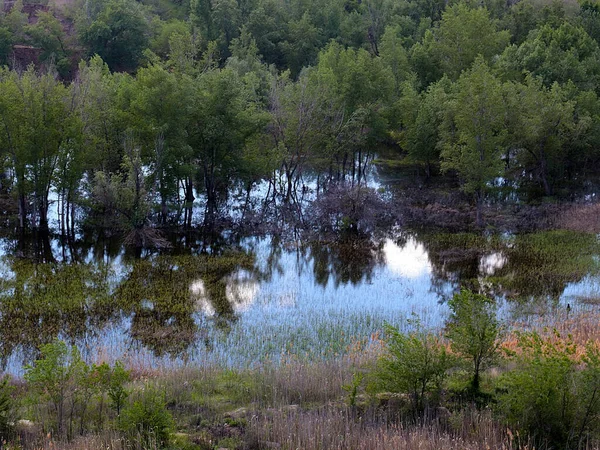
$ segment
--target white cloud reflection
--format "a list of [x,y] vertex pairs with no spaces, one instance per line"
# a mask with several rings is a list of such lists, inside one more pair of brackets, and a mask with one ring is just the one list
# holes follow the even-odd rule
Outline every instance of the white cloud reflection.
[[[231,304],[233,311],[237,313],[247,311],[255,301],[260,289],[259,284],[251,272],[244,270],[239,270],[225,278],[225,294],[227,299]],[[190,294],[195,304],[196,310],[210,316],[215,315],[215,308],[207,294],[203,279],[199,279],[190,284]]]
[[431,265],[429,261],[428,254],[424,246],[413,238],[409,238],[404,246],[400,247],[389,238],[384,245],[384,252],[387,266],[392,272],[407,278],[416,278],[428,273],[431,271]]

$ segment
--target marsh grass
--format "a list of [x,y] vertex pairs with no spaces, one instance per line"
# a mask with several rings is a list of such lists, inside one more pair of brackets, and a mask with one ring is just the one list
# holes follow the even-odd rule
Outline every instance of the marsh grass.
[[251,421],[249,427],[250,441],[262,443],[278,443],[281,447],[276,448],[315,450],[319,449],[338,450],[354,449],[359,450],[417,449],[430,450],[448,449],[452,450],[525,449],[533,449],[529,442],[523,442],[509,430],[500,426],[492,420],[491,415],[487,412],[451,417],[453,424],[438,421],[405,427],[402,423],[382,420],[373,414],[369,415],[358,415],[350,408],[325,407],[319,409],[304,411],[278,412],[268,416],[260,416]]

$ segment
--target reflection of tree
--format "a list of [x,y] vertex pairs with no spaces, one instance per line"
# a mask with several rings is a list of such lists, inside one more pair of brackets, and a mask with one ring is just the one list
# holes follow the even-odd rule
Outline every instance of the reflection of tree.
[[5,259],[6,269],[0,279],[0,356],[4,362],[17,347],[21,346],[26,354],[32,354],[40,345],[50,342],[59,335],[74,340],[99,331],[105,324],[115,316],[117,309],[109,295],[109,271],[105,266],[83,264],[73,265],[51,263],[47,264],[37,264],[17,259],[12,261]]
[[600,251],[600,246],[595,235],[562,231],[554,231],[516,236],[512,245],[505,250],[508,262],[504,267],[495,274],[494,283],[501,292],[509,297],[517,298],[548,297],[557,301],[566,288],[567,284],[579,281],[593,270],[599,268],[595,258]]
[[[581,280],[584,276],[597,267],[594,257],[599,253],[600,248],[595,235],[583,234],[561,231],[546,232],[518,235],[511,239],[489,238],[474,234],[425,234],[418,236],[427,250],[432,269],[432,285],[442,295],[446,283],[478,289],[482,280],[486,280],[486,285],[491,287],[496,295],[520,299],[547,297],[557,300],[562,294],[567,284]],[[482,272],[482,258],[493,253],[500,254],[506,259],[490,274]]]
[[254,262],[252,257],[243,253],[230,253],[219,256],[178,256],[172,257],[160,256],[150,260],[141,260],[134,263],[130,274],[117,290],[117,301],[133,313],[131,328],[132,337],[150,348],[159,356],[165,354],[180,355],[197,340],[201,332],[194,318],[194,313],[206,311],[208,304],[218,327],[225,329],[237,318],[234,307],[227,295],[228,281],[233,273],[241,268],[252,269]]
[[488,251],[492,244],[483,236],[474,234],[460,234],[437,233],[433,234],[423,234],[418,237],[427,251],[432,270],[432,277],[431,282],[434,290],[443,298],[444,294],[444,286],[449,283],[455,287],[464,286],[475,288],[479,274],[481,257]]
[[331,276],[336,286],[348,283],[356,284],[362,281],[370,281],[374,267],[384,263],[383,242],[376,242],[366,238],[357,238],[329,243],[314,241],[309,243],[307,247],[314,262],[314,271],[315,281],[322,286],[326,286]]

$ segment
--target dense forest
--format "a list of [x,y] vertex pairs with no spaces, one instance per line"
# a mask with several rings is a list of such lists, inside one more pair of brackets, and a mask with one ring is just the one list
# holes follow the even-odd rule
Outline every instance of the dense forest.
[[493,193],[527,192],[529,197],[564,197],[593,181],[600,139],[600,47],[600,5],[592,2],[495,1],[447,3],[439,0],[392,1],[384,0],[354,1],[191,0],[189,4],[164,0],[92,0],[41,4],[4,1],[0,23],[0,121],[3,208],[16,227],[47,229],[49,208],[54,204],[60,230],[72,232],[78,221],[125,232],[136,246],[159,242],[156,226],[192,226],[194,200],[202,199],[204,222],[213,220],[224,200],[235,192],[245,193],[244,215],[258,190],[263,198],[261,214],[293,207],[300,197],[360,187],[367,167],[380,147],[392,148],[425,177],[449,176],[475,207],[477,225],[483,225],[482,210]]

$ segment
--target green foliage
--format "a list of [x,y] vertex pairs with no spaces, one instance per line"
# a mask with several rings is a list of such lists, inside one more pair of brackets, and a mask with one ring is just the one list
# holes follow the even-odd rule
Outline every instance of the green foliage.
[[521,148],[516,158],[521,170],[532,173],[543,188],[546,195],[553,195],[553,184],[561,177],[566,155],[565,143],[574,138],[576,133],[583,132],[588,125],[585,117],[580,117],[579,129],[576,131],[575,114],[575,102],[568,99],[566,90],[556,83],[549,88],[543,87],[541,78],[535,78],[528,76],[525,86],[515,85],[517,92],[514,99],[518,120],[514,127],[514,138],[510,139]]
[[174,430],[174,424],[173,419],[170,413],[167,409],[163,394],[152,388],[148,387],[141,392],[137,393],[136,398],[132,403],[123,409],[120,420],[120,428],[126,435],[131,442],[136,442],[141,444],[142,448],[153,448],[154,446],[161,448],[168,446],[171,434]]
[[364,377],[364,373],[360,372],[355,372],[350,383],[343,386],[343,389],[348,392],[348,400],[349,406],[354,407],[357,405],[356,401],[360,385],[362,384]]
[[508,44],[511,35],[506,31],[497,31],[497,23],[491,19],[488,10],[484,8],[472,8],[462,1],[446,9],[439,24],[439,28],[434,28],[432,38],[424,41],[427,50],[432,55],[444,74],[448,75],[452,79],[457,79],[463,70],[468,69],[479,55],[486,61],[490,61],[492,57],[501,53]]
[[148,23],[141,4],[124,0],[112,0],[103,2],[89,0],[86,10],[82,12],[78,20],[78,31],[81,42],[87,47],[89,55],[99,55],[112,69],[123,70],[133,70],[137,65],[144,49],[148,47],[149,31]]
[[519,335],[518,350],[512,356],[518,364],[517,368],[504,374],[500,382],[501,392],[498,407],[510,424],[521,427],[542,444],[577,449],[592,434],[598,431],[598,422],[600,411],[600,403],[598,398],[600,365],[599,353],[597,345],[589,343],[581,360],[582,366],[578,364],[575,344],[569,335],[565,337],[555,332],[550,336],[543,337],[535,333],[524,333]]
[[457,82],[451,99],[447,104],[446,122],[443,129],[441,158],[443,171],[456,170],[461,178],[463,191],[475,197],[477,208],[477,223],[480,227],[483,223],[481,212],[485,195],[494,179],[502,175],[504,164],[501,158],[505,151],[506,137],[505,118],[507,114],[504,89],[502,83],[493,74],[481,56],[475,62],[471,69],[463,73]]
[[441,140],[440,132],[444,119],[445,108],[448,103],[451,87],[448,77],[441,80],[429,86],[426,92],[419,94],[411,83],[405,83],[402,97],[399,102],[399,107],[403,112],[403,131],[400,136],[399,142],[402,147],[406,149],[411,159],[424,165],[427,176],[432,176],[432,167],[440,161],[440,149],[437,143]]
[[464,289],[455,295],[447,302],[451,312],[446,324],[446,336],[450,341],[452,350],[467,360],[471,366],[472,373],[471,388],[473,395],[478,395],[480,391],[480,382],[481,372],[487,368],[496,358],[501,335],[501,327],[498,321],[495,301],[488,297]]
[[56,340],[54,342],[44,345],[40,348],[40,358],[36,360],[34,364],[25,367],[25,378],[30,388],[30,392],[37,401],[41,400],[48,401],[54,414],[54,428],[59,436],[72,432],[70,421],[68,429],[66,422],[70,408],[71,414],[69,420],[73,420],[73,409],[77,401],[77,397],[82,388],[82,382],[88,369],[87,365],[82,360],[79,352],[76,347],[69,347],[64,341]]
[[39,11],[37,14],[37,23],[26,26],[26,32],[29,36],[34,46],[41,48],[42,52],[40,56],[41,61],[54,63],[60,75],[64,77],[68,77],[71,67],[70,54],[70,50],[67,36],[60,21],[50,12]]
[[531,32],[526,40],[519,46],[508,47],[502,56],[498,64],[504,76],[516,79],[524,77],[529,73],[536,77],[541,77],[545,86],[550,87],[555,82],[562,84],[572,82],[581,89],[596,90],[600,79],[600,49],[597,43],[582,28],[566,22],[557,27],[546,25]]
[[388,354],[379,361],[375,374],[377,384],[381,389],[396,393],[402,393],[409,394],[414,411],[419,413],[429,406],[434,405],[448,371],[453,362],[445,347],[439,338],[422,328],[420,324],[416,321],[414,330],[408,333],[403,333],[391,326],[387,326],[385,331]]
[[11,434],[14,417],[13,417],[15,405],[14,394],[14,389],[10,382],[9,376],[4,376],[0,382],[0,442],[7,442]]
[[118,421],[120,414],[129,396],[129,392],[126,388],[125,384],[130,380],[130,373],[125,368],[121,362],[118,360],[112,368],[107,363],[103,363],[99,366],[93,366],[93,376],[101,387],[102,394],[106,393],[110,402],[110,406],[116,413]]

